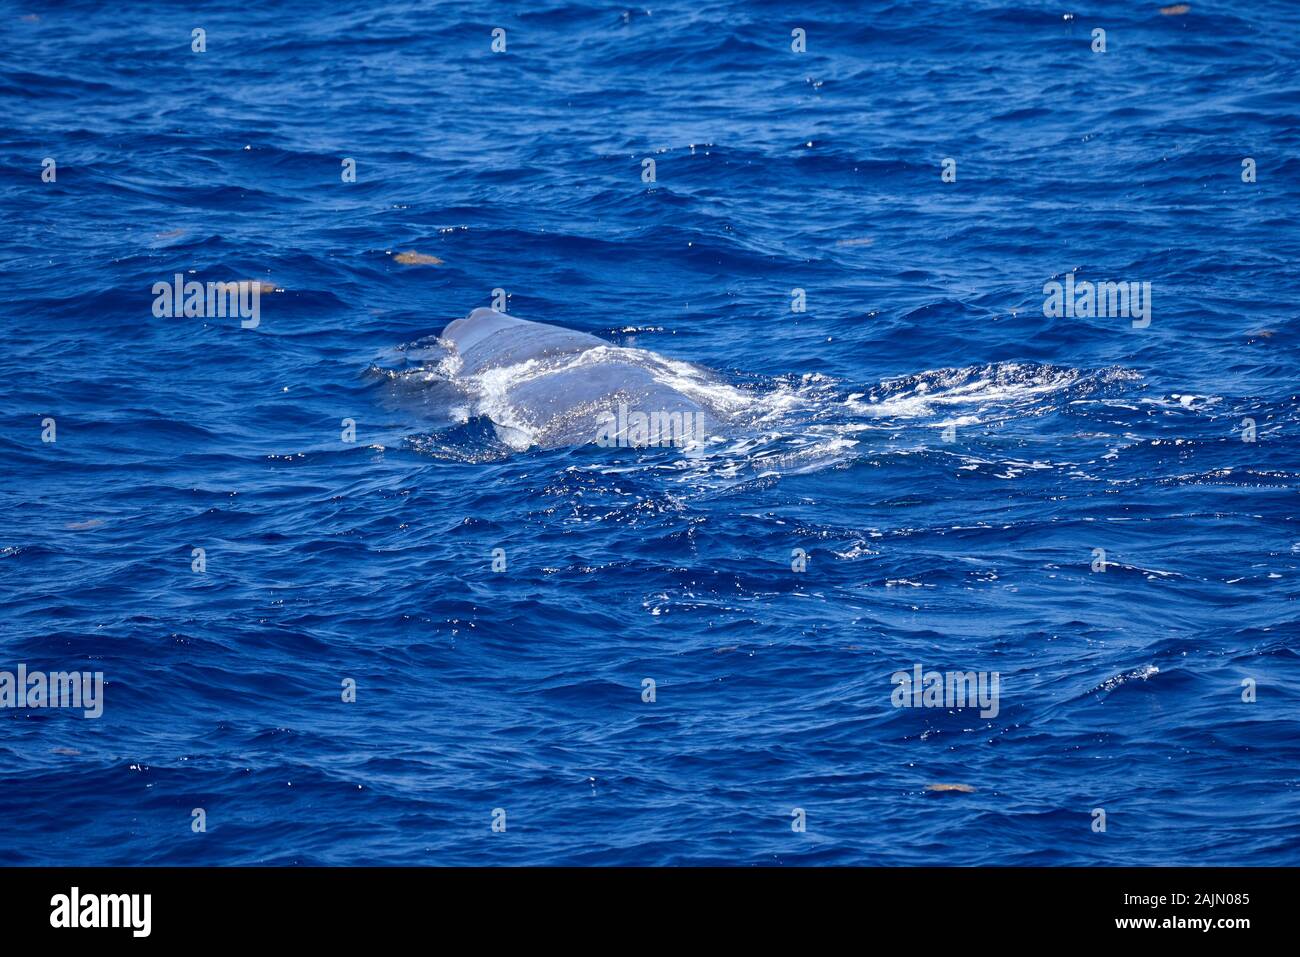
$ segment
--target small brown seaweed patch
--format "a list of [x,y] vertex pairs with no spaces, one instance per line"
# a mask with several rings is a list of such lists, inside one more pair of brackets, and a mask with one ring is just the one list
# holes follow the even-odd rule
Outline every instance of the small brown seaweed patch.
[[974,793],[977,789],[971,785],[959,783],[934,783],[925,785],[925,790],[932,792],[949,793],[953,792],[964,793]]
[[250,287],[256,287],[260,294],[269,294],[282,291],[273,283],[257,280],[248,280]]
[[1159,12],[1163,15],[1170,16],[1180,15],[1188,13],[1191,8],[1189,4],[1176,4],[1160,8]]
[[396,254],[393,258],[395,262],[405,265],[435,265],[444,263],[439,257],[413,251],[407,251]]

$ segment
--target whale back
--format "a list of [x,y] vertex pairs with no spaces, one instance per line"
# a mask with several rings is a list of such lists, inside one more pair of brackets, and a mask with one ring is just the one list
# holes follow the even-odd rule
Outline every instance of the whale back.
[[665,444],[665,436],[676,435],[679,421],[692,440],[709,434],[716,423],[714,411],[681,390],[712,380],[712,373],[686,363],[676,363],[646,351],[621,347],[590,334],[518,318],[482,308],[448,324],[440,337],[455,353],[455,376],[476,399],[474,409],[492,421],[500,437],[515,448],[537,446],[548,448],[600,441],[609,434],[611,417],[615,418],[614,432],[636,436],[636,415],[650,416],[649,444]]
[[458,375],[478,375],[489,369],[513,366],[533,360],[548,359],[577,354],[590,349],[611,344],[595,336],[547,324],[520,319],[486,308],[473,310],[467,317],[449,322],[441,337],[453,345],[461,362]]

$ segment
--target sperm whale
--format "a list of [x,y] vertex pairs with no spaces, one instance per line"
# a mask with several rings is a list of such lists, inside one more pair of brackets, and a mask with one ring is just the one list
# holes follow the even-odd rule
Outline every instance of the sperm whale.
[[540,322],[524,320],[482,307],[448,324],[439,338],[449,353],[441,368],[468,400],[472,414],[489,418],[499,438],[516,450],[590,444],[625,447],[686,446],[706,442],[726,421],[728,400],[736,391],[708,369],[641,349],[619,346],[590,334]]

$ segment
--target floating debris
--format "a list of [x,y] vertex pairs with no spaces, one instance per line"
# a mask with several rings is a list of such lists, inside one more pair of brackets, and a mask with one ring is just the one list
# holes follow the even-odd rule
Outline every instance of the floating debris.
[[974,793],[977,789],[971,785],[959,783],[934,783],[925,785],[925,790],[930,792],[945,793]]
[[393,258],[395,262],[405,265],[433,265],[442,264],[443,260],[431,255],[412,251],[406,251],[397,254]]
[[90,519],[83,521],[66,523],[65,528],[72,530],[83,530],[97,527],[104,524],[104,520],[100,519]]
[[837,241],[837,246],[869,246],[875,243],[875,239],[871,237],[864,237],[860,238],[850,238]]
[[1175,4],[1159,8],[1159,12],[1163,15],[1170,16],[1180,15],[1188,13],[1191,8],[1189,4]]

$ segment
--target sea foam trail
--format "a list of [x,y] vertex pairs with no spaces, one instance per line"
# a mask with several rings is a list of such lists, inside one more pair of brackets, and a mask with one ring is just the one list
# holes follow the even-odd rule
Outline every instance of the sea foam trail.
[[[930,370],[856,387],[822,374],[780,377],[749,377],[740,385],[698,364],[668,357],[644,348],[607,344],[578,353],[523,361],[462,376],[462,361],[451,342],[433,338],[401,348],[400,352],[415,359],[414,368],[383,372],[395,391],[442,398],[431,405],[436,417],[449,425],[465,426],[478,419],[490,422],[493,430],[444,430],[441,437],[422,434],[416,444],[435,454],[452,446],[500,442],[503,454],[517,454],[542,444],[555,425],[518,397],[532,384],[583,377],[587,371],[619,369],[684,396],[708,409],[721,427],[705,441],[677,450],[686,469],[740,477],[792,475],[833,467],[876,449],[898,430],[921,430],[925,440],[908,448],[943,447],[940,431],[948,425],[974,431],[1063,408],[1070,402],[1131,387],[1141,376],[1120,367],[1091,371],[1042,364],[1007,362]],[[474,457],[489,450],[461,447],[453,457]]]

